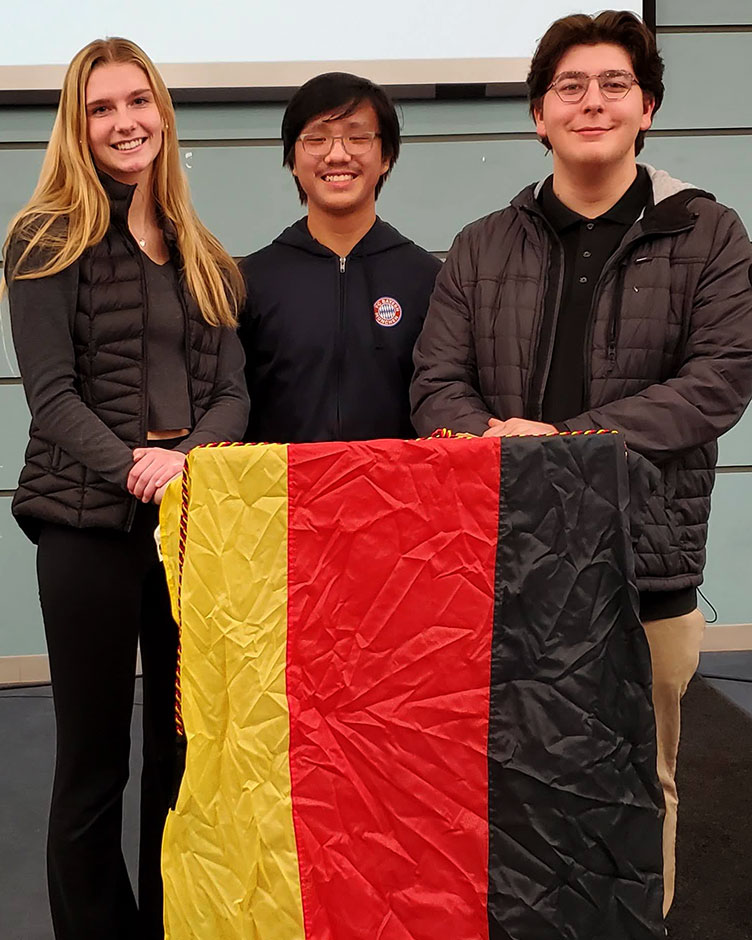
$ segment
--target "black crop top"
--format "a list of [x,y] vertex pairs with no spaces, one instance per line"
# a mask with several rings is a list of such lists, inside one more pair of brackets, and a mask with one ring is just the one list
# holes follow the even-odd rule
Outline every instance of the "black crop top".
[[144,254],[149,309],[146,340],[147,362],[148,430],[192,428],[192,417],[188,386],[185,349],[185,322],[183,309],[178,293],[177,271],[172,260],[160,266]]

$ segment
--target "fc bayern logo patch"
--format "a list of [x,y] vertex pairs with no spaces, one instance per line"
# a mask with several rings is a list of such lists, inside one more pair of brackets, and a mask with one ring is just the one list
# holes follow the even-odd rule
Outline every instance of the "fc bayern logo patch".
[[377,323],[382,326],[387,327],[391,327],[397,324],[400,320],[402,316],[402,309],[398,301],[390,297],[381,297],[374,304],[374,316]]

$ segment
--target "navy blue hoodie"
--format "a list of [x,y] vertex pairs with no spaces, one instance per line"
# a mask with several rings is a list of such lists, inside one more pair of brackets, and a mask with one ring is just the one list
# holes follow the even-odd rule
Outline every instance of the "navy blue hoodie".
[[433,283],[442,263],[379,218],[346,258],[341,258],[310,236],[305,218],[286,229],[273,243],[244,259],[240,264],[248,289],[248,300],[241,316],[240,335],[246,354],[246,375],[252,408],[245,441],[292,442],[415,437],[410,418],[408,390],[412,372],[412,350],[426,314]]

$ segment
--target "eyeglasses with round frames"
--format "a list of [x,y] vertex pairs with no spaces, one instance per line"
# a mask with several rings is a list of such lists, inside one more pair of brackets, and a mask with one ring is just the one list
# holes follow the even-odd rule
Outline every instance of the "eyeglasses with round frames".
[[328,135],[312,133],[300,135],[298,139],[301,143],[305,152],[313,156],[327,156],[333,148],[335,140],[340,140],[343,148],[348,155],[352,156],[365,154],[371,150],[375,139],[380,137],[381,133],[370,131],[363,131],[346,135]]
[[585,97],[591,81],[596,78],[602,97],[607,100],[619,100],[627,96],[633,85],[639,85],[637,79],[630,72],[619,70],[610,70],[595,74],[589,74],[582,72],[565,72],[556,77],[547,90],[554,90],[560,99],[566,103],[578,103]]

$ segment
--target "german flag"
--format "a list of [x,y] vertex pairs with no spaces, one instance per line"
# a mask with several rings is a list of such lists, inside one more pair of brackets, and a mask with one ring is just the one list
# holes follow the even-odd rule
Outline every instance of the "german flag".
[[629,493],[624,443],[618,434],[602,433],[514,439],[444,439],[289,445],[229,445],[192,450],[181,484],[169,487],[161,513],[161,543],[181,640],[179,727],[188,743],[184,778],[164,836],[165,923],[168,940],[640,940],[661,937],[661,796],[656,777],[648,650],[636,611],[628,517]]

